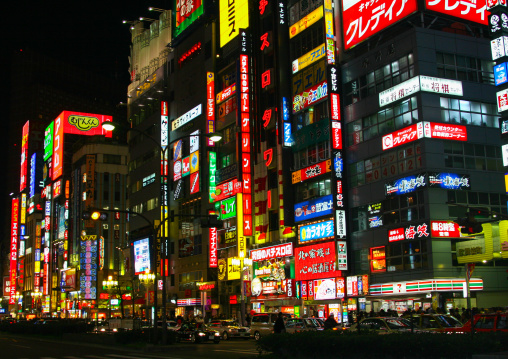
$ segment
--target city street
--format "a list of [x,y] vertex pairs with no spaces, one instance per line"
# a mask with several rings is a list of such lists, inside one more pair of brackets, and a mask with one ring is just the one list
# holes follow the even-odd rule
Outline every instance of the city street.
[[177,359],[206,358],[236,359],[243,358],[253,358],[257,356],[256,344],[254,340],[246,341],[242,340],[222,341],[218,344],[207,343],[203,344],[197,344],[185,343],[169,346],[165,348],[155,348],[145,351],[138,351],[116,347],[101,346],[92,344],[68,343],[29,337],[16,337],[0,333],[0,346],[2,350],[0,357],[4,359],[77,359],[94,358],[129,359],[160,358]]

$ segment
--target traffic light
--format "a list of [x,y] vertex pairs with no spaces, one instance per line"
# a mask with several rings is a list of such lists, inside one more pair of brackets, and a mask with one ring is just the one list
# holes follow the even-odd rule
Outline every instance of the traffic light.
[[467,217],[463,218],[457,218],[456,222],[461,228],[461,232],[462,234],[471,235],[481,233],[483,232],[483,228],[481,224],[476,220],[474,212],[469,211],[467,214]]
[[204,228],[218,228],[222,229],[224,225],[222,220],[219,219],[217,215],[209,215],[208,217],[202,218],[201,219],[201,227]]
[[95,211],[84,211],[82,214],[82,219],[87,220],[97,220],[106,221],[108,218],[108,214],[107,212]]

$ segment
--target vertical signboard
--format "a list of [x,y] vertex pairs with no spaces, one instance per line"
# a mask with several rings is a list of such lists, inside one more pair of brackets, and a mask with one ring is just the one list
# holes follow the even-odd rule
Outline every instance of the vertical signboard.
[[[206,129],[206,133],[210,134],[215,132],[215,104],[214,99],[215,93],[214,72],[207,72],[207,91],[206,114],[206,118],[207,124]],[[214,142],[208,139],[208,146],[213,146]]]
[[28,163],[28,146],[29,126],[29,120],[24,125],[22,130],[21,153],[21,162],[20,185],[20,193],[26,188],[27,182],[27,177],[28,169],[27,171]]
[[16,289],[17,267],[17,255],[18,231],[19,219],[18,221],[19,207],[19,200],[16,198],[12,199],[11,212],[11,228],[10,237],[11,235],[10,244],[10,293],[9,304],[15,304]]
[[52,169],[53,169],[52,180],[54,181],[62,175],[63,171],[63,158],[64,142],[63,119],[63,113],[54,120],[53,146]]

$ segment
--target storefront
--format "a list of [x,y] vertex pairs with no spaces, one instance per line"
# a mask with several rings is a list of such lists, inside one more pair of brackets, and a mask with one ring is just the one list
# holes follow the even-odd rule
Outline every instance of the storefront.
[[[451,279],[434,279],[411,281],[374,284],[370,285],[370,292],[366,299],[365,312],[372,310],[377,313],[382,309],[386,312],[388,310],[395,310],[399,315],[409,309],[416,311],[420,309],[424,311],[430,308],[435,310],[439,307],[446,310],[453,308],[460,308],[467,307],[467,291],[465,278],[455,278]],[[478,278],[470,278],[470,292],[477,292],[483,290],[483,280]],[[475,294],[471,295],[471,306],[476,307]]]

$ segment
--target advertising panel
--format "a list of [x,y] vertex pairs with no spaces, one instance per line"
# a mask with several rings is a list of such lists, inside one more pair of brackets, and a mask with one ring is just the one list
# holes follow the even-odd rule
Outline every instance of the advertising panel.
[[403,98],[408,97],[420,91],[447,94],[445,95],[463,96],[463,90],[461,81],[425,76],[421,75],[422,76],[416,76],[399,84],[379,93],[379,104],[381,107],[397,101]]
[[219,92],[216,96],[216,103],[219,104],[232,96],[236,93],[236,83]]
[[434,238],[450,238],[448,237],[461,238],[460,232],[460,228],[458,224],[454,222],[450,221],[431,221],[431,236]]
[[24,125],[22,130],[21,153],[21,161],[20,184],[20,193],[25,189],[27,184],[28,164],[28,147],[29,125],[29,120]]
[[326,97],[328,93],[328,86],[326,80],[320,83],[315,85],[293,97],[293,113],[298,112],[310,106],[320,100]]
[[347,260],[347,242],[345,241],[337,241],[337,268],[340,270],[346,270],[348,269]]
[[237,258],[231,258],[231,257],[227,259],[227,280],[235,280],[240,279],[241,265],[241,261]]
[[344,46],[346,50],[367,39],[378,32],[399,21],[416,11],[418,7],[416,0],[381,0],[372,5],[372,3],[359,0],[342,0],[342,15]]
[[335,244],[332,240],[331,242],[322,243],[300,247],[295,249],[295,280],[310,280],[335,277],[340,276],[340,272],[336,267],[336,259]]
[[53,140],[54,126],[54,122],[51,122],[47,128],[45,129],[44,140],[44,158],[43,156],[44,161],[46,161],[52,156],[53,150]]
[[425,3],[427,9],[458,18],[462,20],[466,20],[482,24],[487,26],[488,13],[486,3],[485,1],[461,1],[451,2],[447,0],[426,0]]
[[296,222],[307,220],[325,215],[329,215],[333,213],[333,198],[331,194],[326,196],[299,203],[294,205],[295,221]]
[[389,242],[397,241],[406,239],[411,240],[418,238],[429,237],[428,226],[425,222],[420,224],[414,225],[405,226],[407,227],[396,228],[388,230],[388,236]]
[[385,246],[380,246],[382,247],[375,247],[370,249],[371,272],[386,272],[386,261]]
[[54,129],[53,146],[52,167],[53,171],[52,176],[53,181],[60,177],[63,172],[63,161],[64,139],[63,121],[64,123],[63,112],[58,118],[54,120]]
[[215,202],[219,201],[232,196],[236,194],[241,192],[242,188],[242,183],[237,180],[238,179],[234,179],[232,180],[215,186],[215,193],[211,195]]
[[[214,72],[207,72],[207,97],[206,112],[207,124],[206,129],[206,133],[210,134],[215,132],[215,106],[214,99],[215,91]],[[208,146],[213,146],[214,142],[209,139],[208,142]]]
[[431,138],[444,139],[460,141],[467,141],[467,131],[466,126],[461,125],[447,124],[428,122],[423,122],[424,128],[424,137]]
[[9,304],[15,304],[16,287],[17,271],[17,258],[18,242],[19,210],[19,200],[13,197],[11,207],[11,214],[10,253],[10,291]]
[[292,173],[292,184],[298,183],[318,176],[327,173],[331,171],[331,160],[327,160],[311,166],[298,170]]
[[469,175],[462,175],[450,173],[428,173],[428,183],[429,187],[440,187],[445,189],[464,190],[470,190],[471,188]]
[[416,190],[425,187],[427,182],[426,174],[417,174],[419,175],[410,176],[395,180],[395,181],[385,184],[385,196],[395,195],[399,195],[415,191]]
[[291,39],[303,31],[308,28],[322,18],[324,14],[323,11],[323,6],[320,6],[294,24],[290,26],[289,31],[289,38]]
[[203,14],[204,8],[204,0],[176,0],[174,7],[174,22],[173,37],[177,37],[197,19]]
[[323,42],[323,44],[310,51],[292,62],[292,73],[294,74],[322,58],[327,54],[326,50],[326,46]]
[[[79,255],[80,261],[80,286],[81,298],[86,299],[97,299],[97,263],[97,235],[90,235],[88,236],[81,236],[80,245],[80,251]],[[46,251],[45,256],[44,272],[47,273],[48,264],[46,260]],[[46,283],[46,278],[43,279]]]
[[293,243],[288,243],[284,244],[263,248],[250,250],[250,259],[254,262],[262,261],[267,260],[278,258],[290,257],[293,256]]
[[224,0],[219,0],[220,26],[220,46],[221,48],[234,38],[239,34],[240,29],[247,29],[249,26],[249,19],[248,14],[249,10],[248,5],[248,0],[238,0],[234,1]]
[[103,135],[110,138],[112,137],[112,131],[107,131],[102,127],[102,123],[106,122],[112,122],[112,116],[97,114],[85,113],[70,111],[63,111],[58,118],[62,118],[63,126],[63,132],[69,134],[85,135],[89,136],[96,135]]
[[424,137],[423,130],[423,123],[417,123],[402,129],[389,134],[382,137],[382,149],[385,150],[411,142]]
[[137,275],[151,269],[150,252],[150,238],[144,238],[139,240],[134,241],[134,247],[133,245],[134,255],[134,267],[135,275]]
[[304,243],[322,240],[329,239],[334,237],[334,219],[303,225],[298,226],[299,239],[299,243]]
[[326,279],[322,279],[314,280],[314,300],[321,300],[336,299],[336,287],[335,278],[330,278]]
[[508,63],[504,62],[494,66],[493,71],[494,69],[494,75],[495,85],[498,86],[504,84],[508,82],[507,69],[507,67]]
[[202,114],[202,105],[200,104],[195,107],[183,115],[172,121],[172,131],[174,131]]
[[227,219],[236,217],[237,213],[237,209],[236,197],[234,196],[227,199],[223,200],[219,202],[215,202],[215,213],[217,213],[220,220],[225,220]]
[[500,36],[490,41],[491,42],[491,46],[492,60],[496,60],[502,57],[507,56],[508,52],[508,37],[506,36]]
[[508,89],[504,89],[506,90],[502,90],[496,93],[497,103],[497,107],[499,112],[502,112],[508,110]]
[[339,238],[343,238],[346,237],[346,214],[345,210],[336,210],[336,226],[337,230],[336,234]]

